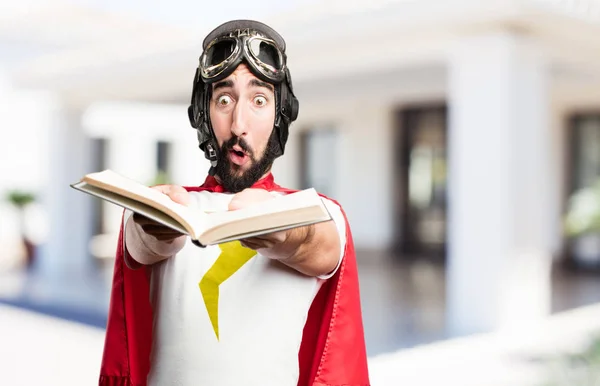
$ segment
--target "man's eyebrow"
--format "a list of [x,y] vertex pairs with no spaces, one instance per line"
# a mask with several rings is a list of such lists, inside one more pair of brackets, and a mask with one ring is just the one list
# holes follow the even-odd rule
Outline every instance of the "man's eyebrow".
[[233,82],[230,80],[223,80],[213,84],[213,91],[215,91],[221,88],[232,88],[233,86]]
[[274,92],[274,88],[272,84],[262,81],[258,79],[252,79],[249,81],[249,85],[252,86],[259,87],[263,87],[268,89]]

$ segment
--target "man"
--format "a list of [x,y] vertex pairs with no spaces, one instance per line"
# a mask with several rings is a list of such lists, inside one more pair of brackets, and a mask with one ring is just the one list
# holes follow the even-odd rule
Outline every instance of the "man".
[[[325,197],[324,202],[332,217],[331,221],[206,248],[198,248],[186,236],[138,215],[125,212],[116,259],[110,310],[100,381],[100,385],[316,385],[337,385],[364,386],[369,384],[358,288],[356,264],[351,234],[345,216],[337,203]],[[200,146],[211,163],[209,175],[201,187],[160,186],[154,187],[177,202],[207,211],[236,210],[292,191],[275,184],[271,169],[274,160],[283,154],[289,126],[298,116],[298,102],[294,95],[282,37],[270,27],[256,21],[238,20],[220,25],[206,37],[195,78],[189,115],[192,126],[197,129]]]

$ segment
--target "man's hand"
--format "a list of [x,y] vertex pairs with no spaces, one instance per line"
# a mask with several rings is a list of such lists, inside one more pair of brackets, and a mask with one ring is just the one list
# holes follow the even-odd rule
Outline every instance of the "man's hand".
[[266,201],[274,198],[267,190],[261,189],[248,188],[234,195],[231,201],[230,201],[228,209],[230,210],[236,210],[244,208],[253,204]]
[[[254,189],[250,188],[238,193],[232,198],[228,210],[236,210],[244,208],[257,203],[266,201],[274,198],[268,191],[261,189]],[[241,244],[246,247],[254,250],[271,248],[286,241],[288,232],[284,231],[280,231],[251,238],[240,240]]]
[[[336,267],[340,254],[340,244],[337,229],[333,220],[320,223],[272,233],[246,239],[240,241],[242,245],[255,250],[260,250],[261,255],[269,258],[278,260],[302,273],[311,276],[319,276],[328,274]],[[239,209],[274,198],[268,191],[260,189],[247,189],[234,196],[229,206],[229,210]]]
[[[158,240],[163,241],[171,241],[183,235],[183,234],[170,228],[156,222],[142,215],[135,213],[132,218],[136,224],[140,225],[144,232],[149,235],[154,237]],[[183,205],[188,205],[190,201],[189,193],[183,187],[176,185],[158,185],[151,188],[161,192],[162,193],[167,195],[172,200]]]

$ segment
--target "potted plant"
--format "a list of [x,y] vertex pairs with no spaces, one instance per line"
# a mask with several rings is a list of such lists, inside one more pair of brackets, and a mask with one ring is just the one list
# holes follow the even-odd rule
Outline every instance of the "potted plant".
[[27,236],[25,224],[25,210],[27,206],[35,201],[35,196],[33,193],[19,190],[14,190],[7,192],[6,200],[16,207],[18,211],[18,228],[21,239],[26,251],[26,262],[28,269],[33,265],[35,254],[35,245],[31,242]]
[[571,252],[576,264],[588,268],[600,268],[600,179],[592,185],[577,191],[573,194],[569,200],[567,213],[565,221],[565,228],[567,236],[571,239]]

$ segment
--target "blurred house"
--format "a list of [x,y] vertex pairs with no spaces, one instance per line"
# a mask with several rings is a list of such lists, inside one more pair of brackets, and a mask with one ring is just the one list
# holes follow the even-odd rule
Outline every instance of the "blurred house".
[[[449,328],[457,333],[487,331],[537,320],[549,312],[551,263],[567,261],[588,270],[600,265],[599,237],[566,238],[561,224],[572,193],[593,183],[600,175],[600,3],[529,0],[500,1],[434,0],[403,1],[379,0],[369,2],[334,1],[261,17],[287,38],[289,63],[300,105],[300,117],[292,127],[285,156],[277,161],[273,172],[280,184],[294,188],[313,187],[341,201],[349,217],[356,246],[361,250],[386,250],[401,259],[433,258],[447,263],[447,304]],[[96,258],[112,254],[121,211],[99,203],[68,187],[85,173],[108,168],[150,184],[159,176],[181,185],[201,185],[208,168],[187,120],[187,108],[203,35],[228,17],[203,18],[196,27],[175,26],[80,6],[55,4],[32,9],[11,5],[1,13],[0,41],[9,54],[0,60],[0,106],[5,140],[0,143],[3,160],[0,191],[17,186],[38,192],[48,220],[37,269],[57,280],[93,268]],[[14,239],[9,215],[2,215],[0,240]],[[6,204],[1,213],[13,213]]]

